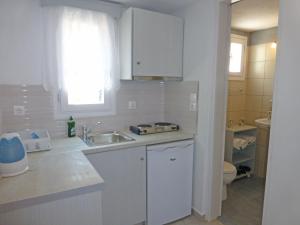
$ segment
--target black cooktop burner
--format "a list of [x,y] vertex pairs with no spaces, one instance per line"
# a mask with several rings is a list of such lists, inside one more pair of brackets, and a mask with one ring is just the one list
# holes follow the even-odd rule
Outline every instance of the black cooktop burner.
[[152,125],[146,124],[139,124],[141,125],[137,125],[137,127],[146,128],[152,127]]
[[171,124],[172,123],[163,122],[159,122],[154,124],[156,125],[154,126],[170,126]]
[[136,126],[130,126],[129,129],[134,133],[140,135],[152,134],[157,133],[168,132],[175,131],[179,130],[179,126],[175,124],[171,123],[163,122],[159,122],[152,124],[153,123],[147,124],[140,124]]

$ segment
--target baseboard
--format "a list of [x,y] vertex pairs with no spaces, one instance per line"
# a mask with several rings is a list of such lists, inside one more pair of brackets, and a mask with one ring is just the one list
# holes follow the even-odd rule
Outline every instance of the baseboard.
[[145,225],[146,223],[147,222],[143,222],[139,223],[134,225]]
[[192,215],[193,215],[199,219],[200,220],[204,222],[211,222],[216,220],[218,219],[214,219],[210,221],[206,219],[205,215],[201,215],[201,213],[197,210],[193,208],[192,211]]
[[193,215],[199,219],[203,221],[207,221],[205,219],[205,216],[204,215],[200,215],[202,214],[197,210],[193,208],[192,209],[192,215]]

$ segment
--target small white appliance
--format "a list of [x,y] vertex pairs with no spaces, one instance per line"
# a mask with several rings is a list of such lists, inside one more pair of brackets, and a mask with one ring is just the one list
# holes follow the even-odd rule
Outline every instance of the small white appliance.
[[0,176],[5,177],[18,175],[28,170],[28,166],[27,155],[24,145],[18,133],[8,133],[1,136],[0,137]]
[[147,225],[161,225],[169,223],[185,217],[191,215],[192,201],[192,185],[193,163],[193,151],[194,147],[193,140],[188,140],[182,141],[158,145],[155,145],[147,147]]

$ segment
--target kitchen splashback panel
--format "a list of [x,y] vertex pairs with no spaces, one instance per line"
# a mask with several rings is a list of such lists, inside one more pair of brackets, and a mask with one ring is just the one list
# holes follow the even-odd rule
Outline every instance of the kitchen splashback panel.
[[[2,132],[9,132],[27,129],[32,129],[39,128],[48,129],[52,137],[62,137],[66,136],[66,120],[55,120],[53,116],[54,115],[53,96],[51,92],[47,92],[40,86],[30,86],[24,85],[20,86],[6,85],[0,85],[0,106],[2,118]],[[104,122],[101,129],[111,130],[114,129],[123,129],[127,127],[131,124],[150,121],[163,120],[163,108],[164,86],[157,82],[152,82],[148,83],[142,82],[123,82],[117,94],[116,103],[116,115],[111,116],[93,117],[76,119],[77,125],[85,123],[88,124],[94,124],[98,121]],[[25,110],[25,115],[18,116],[14,115],[14,106],[24,106]],[[133,110],[128,110],[128,101],[135,100],[137,104],[137,109]]]
[[[196,113],[192,113],[187,110],[188,104],[185,98],[191,93],[197,91],[198,86],[197,82],[164,83],[158,82],[142,82],[133,81],[129,82],[122,82],[116,96],[116,115],[108,116],[81,118],[75,118],[77,126],[78,132],[81,124],[92,125],[99,121],[103,122],[99,130],[122,130],[128,128],[131,124],[150,123],[161,121],[166,121],[178,123],[185,131],[194,132],[196,122]],[[44,90],[42,86],[34,85],[24,85],[20,86],[14,85],[0,85],[0,132],[10,132],[27,129],[38,129],[36,128],[48,129],[52,137],[66,137],[66,120],[57,120],[52,116],[54,115],[53,94]],[[24,106],[25,110],[25,115],[19,116],[14,115],[14,106]],[[128,101],[136,101],[137,108],[133,110],[128,108]]]

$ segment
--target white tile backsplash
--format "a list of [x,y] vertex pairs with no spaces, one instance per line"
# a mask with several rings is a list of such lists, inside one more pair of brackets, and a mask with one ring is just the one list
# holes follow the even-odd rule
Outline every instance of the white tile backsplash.
[[[122,82],[116,98],[116,115],[109,116],[93,117],[76,119],[78,132],[80,132],[80,125],[85,124],[92,126],[98,121],[102,122],[101,128],[95,127],[96,130],[120,130],[128,128],[131,124],[148,123],[162,121],[167,121],[177,123],[182,127],[187,127],[193,131],[196,123],[196,112],[190,113],[188,104],[190,93],[197,92],[198,84],[195,82],[166,83],[154,82],[145,82],[131,81],[129,82]],[[48,129],[52,137],[61,137],[66,136],[66,120],[55,120],[54,117],[53,97],[51,92],[47,92],[43,90],[42,86],[26,86],[0,85],[0,109],[2,109],[2,120],[0,119],[0,133],[2,127],[2,132],[12,132],[27,129],[41,128]],[[13,105],[18,105],[25,106],[26,112],[24,116],[14,116],[13,111]],[[128,101],[135,101],[137,109],[128,109]]]
[[[197,124],[197,111],[190,111],[190,97],[192,93],[196,93],[198,96],[198,82],[194,81],[186,81],[184,82],[169,82],[165,84],[165,109],[164,116],[166,121],[170,121],[180,125],[181,129],[186,132],[195,133]],[[202,106],[196,106],[197,109]]]

